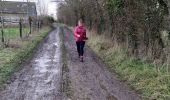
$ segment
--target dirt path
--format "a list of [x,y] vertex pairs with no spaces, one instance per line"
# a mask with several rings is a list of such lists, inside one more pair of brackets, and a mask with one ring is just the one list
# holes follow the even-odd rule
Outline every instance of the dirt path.
[[69,56],[68,60],[68,64],[70,72],[69,71],[71,83],[71,87],[73,91],[72,100],[140,100],[139,96],[133,91],[132,90],[128,88],[128,86],[121,82],[117,79],[115,74],[112,74],[108,71],[107,70],[105,66],[91,50],[90,52],[90,49],[86,47],[85,50],[85,62],[83,63],[80,62],[76,51],[76,45],[72,35],[70,34],[74,34],[67,28],[64,29],[65,37],[65,45],[68,52],[68,56]]
[[[98,58],[90,49],[86,48],[85,57],[85,62],[81,63],[78,59],[76,51],[75,44],[72,33],[69,29],[65,27],[62,29],[58,27],[58,28],[49,34],[45,41],[39,49],[33,59],[29,63],[23,67],[24,69],[17,73],[15,79],[11,84],[7,86],[6,90],[0,92],[0,100],[140,100],[137,94],[129,89],[128,86],[121,82],[117,79],[115,74],[112,74],[106,69],[104,64]],[[63,99],[62,88],[63,85],[61,84],[62,80],[62,68],[61,49],[59,33],[65,32],[65,37],[64,37],[66,49],[68,52],[68,63],[69,72],[68,74],[70,78],[71,82],[70,86],[72,91],[71,99]]]
[[9,85],[6,90],[2,91],[0,94],[0,100],[62,100],[61,88],[61,63],[60,54],[61,56],[60,49],[60,43],[59,34],[60,30],[58,27],[57,29],[52,32],[51,32],[37,52],[35,56],[31,61],[30,63],[23,67],[24,69],[16,74],[16,80]]

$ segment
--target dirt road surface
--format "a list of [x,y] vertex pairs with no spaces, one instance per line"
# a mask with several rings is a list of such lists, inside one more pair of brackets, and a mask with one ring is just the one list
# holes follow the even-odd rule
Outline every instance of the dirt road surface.
[[85,60],[83,63],[79,61],[77,52],[76,51],[76,45],[74,39],[72,35],[73,34],[72,31],[67,28],[64,29],[65,37],[65,43],[67,50],[69,58],[68,59],[69,71],[71,83],[71,86],[73,91],[73,95],[71,98],[74,100],[140,100],[139,96],[133,91],[132,90],[128,88],[128,86],[120,81],[116,76],[116,74],[112,73],[111,73],[107,70],[105,65],[102,62],[90,49],[86,47],[85,50]]
[[17,72],[16,79],[16,80],[9,85],[6,89],[0,93],[0,100],[61,100],[62,98],[60,89],[61,71],[60,49],[60,45],[59,32],[60,32],[59,28],[55,28],[57,29],[52,32],[51,32],[37,52],[35,56],[30,62],[30,63],[23,67],[24,69],[18,73]]
[[[83,63],[79,61],[78,56],[76,51],[76,47],[72,31],[65,27],[58,27],[53,31],[51,32],[37,52],[31,61],[27,65],[23,66],[23,70],[17,73],[14,81],[9,84],[5,90],[0,92],[0,100],[140,100],[139,96],[132,90],[128,88],[128,86],[123,83],[117,78],[116,79],[116,74],[109,72],[106,67],[102,62],[89,48],[85,47],[85,60]],[[59,33],[64,33],[64,38],[65,42],[64,43],[66,48],[68,59],[67,57],[67,62],[69,70],[68,74],[69,76],[71,90],[72,94],[68,98],[70,99],[63,99],[63,93],[61,88],[63,83],[62,80],[62,64],[61,55],[62,53]]]

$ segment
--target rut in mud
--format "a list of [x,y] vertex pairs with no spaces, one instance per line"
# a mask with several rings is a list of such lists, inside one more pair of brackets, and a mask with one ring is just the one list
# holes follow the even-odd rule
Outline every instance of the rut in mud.
[[60,55],[61,57],[60,44],[60,40],[59,36],[60,28],[58,27],[48,35],[44,42],[37,52],[34,57],[30,62],[29,64],[25,65],[21,71],[17,73],[16,74],[16,80],[9,85],[6,89],[0,93],[0,100],[62,100],[61,87],[61,62]]
[[79,61],[77,52],[76,51],[76,45],[74,40],[72,31],[70,29],[66,28],[64,29],[65,37],[65,45],[68,52],[68,62],[70,78],[71,82],[71,86],[73,93],[71,97],[69,97],[73,99],[71,100],[140,100],[140,97],[132,90],[126,85],[118,79],[114,73],[110,73],[106,68],[106,67],[98,57],[87,47],[85,49],[85,60],[83,63]]

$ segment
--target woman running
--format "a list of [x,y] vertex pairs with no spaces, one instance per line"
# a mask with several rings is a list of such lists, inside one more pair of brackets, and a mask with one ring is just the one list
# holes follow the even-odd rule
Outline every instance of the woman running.
[[84,23],[82,19],[81,18],[78,22],[78,27],[77,25],[74,31],[74,34],[76,41],[78,55],[81,62],[83,62],[84,49],[85,43],[85,42],[88,38],[86,36],[86,29],[84,25]]

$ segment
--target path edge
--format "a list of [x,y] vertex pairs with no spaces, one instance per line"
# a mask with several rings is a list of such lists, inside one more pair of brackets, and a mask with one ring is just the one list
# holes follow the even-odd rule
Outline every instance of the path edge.
[[73,95],[73,90],[71,88],[71,83],[69,70],[68,61],[69,56],[65,45],[65,40],[64,27],[66,26],[59,26],[59,30],[60,28],[61,30],[59,34],[60,39],[61,43],[61,58],[62,62],[61,60],[62,64],[62,79],[61,88],[62,96],[62,100],[73,100],[71,99]]

